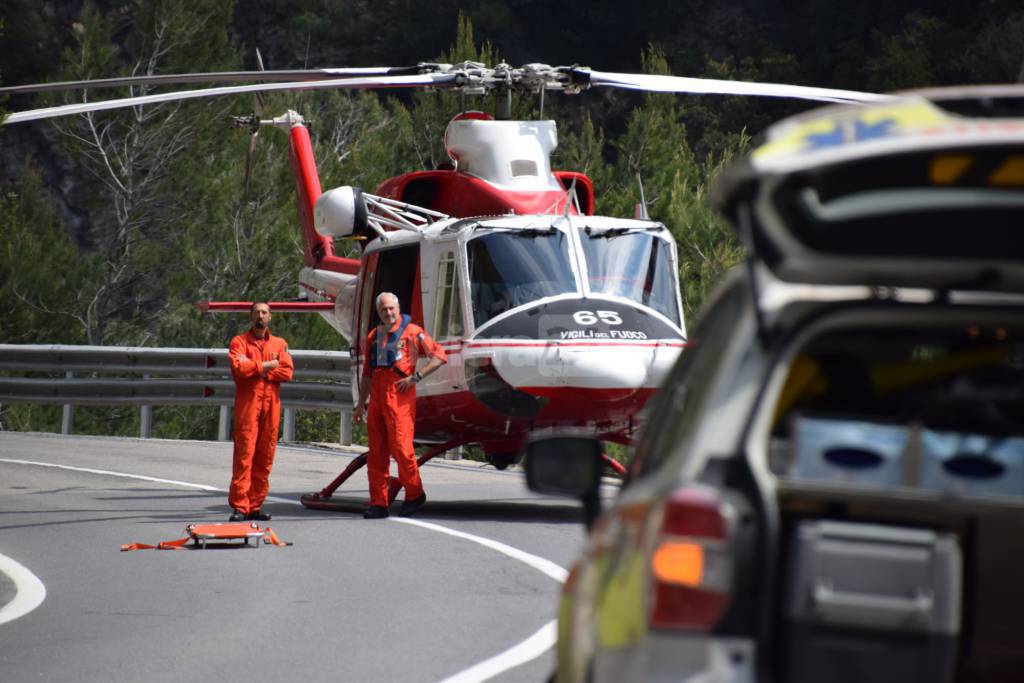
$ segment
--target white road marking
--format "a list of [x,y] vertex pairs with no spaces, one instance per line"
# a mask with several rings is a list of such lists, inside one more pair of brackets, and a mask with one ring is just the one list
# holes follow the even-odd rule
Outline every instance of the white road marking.
[[[0,458],[0,462],[45,467],[86,473],[124,478],[146,481],[156,483],[168,484],[214,492],[227,492],[227,489],[189,482],[104,470],[25,460]],[[266,496],[268,501],[288,504],[301,505],[299,501],[272,496]]]
[[112,471],[78,467],[50,463],[13,459],[0,459],[0,462],[37,466],[102,475],[176,485],[210,491],[223,491],[224,489],[198,484],[173,480],[116,472]]
[[46,590],[44,584],[28,569],[10,557],[0,554],[0,573],[6,574],[14,583],[17,591],[13,600],[0,609],[0,624],[12,621],[32,611],[42,603],[46,596]]
[[436,524],[410,518],[392,517],[392,521],[418,526],[441,533],[468,540],[489,548],[522,562],[545,574],[556,581],[565,582],[568,573],[566,569],[544,558],[534,555],[497,541],[452,529]]
[[489,679],[502,673],[519,664],[531,661],[545,652],[555,643],[557,634],[556,621],[552,620],[543,626],[534,634],[522,642],[503,652],[489,659],[479,663],[442,681],[441,683],[478,683]]
[[[440,683],[481,683],[503,672],[532,660],[554,646],[556,639],[556,621],[550,621],[525,640],[507,650],[447,678]],[[524,563],[557,581],[564,582],[568,573],[564,568],[548,560],[494,540],[455,530],[436,524],[410,518],[390,517],[391,521],[405,523],[473,542]],[[226,489],[194,483],[105,470],[23,460],[0,458],[0,462],[16,464],[30,465],[168,484],[214,492],[226,492]],[[300,501],[271,496],[265,500],[288,504],[301,505]],[[39,602],[45,597],[45,587],[27,570],[23,570],[36,581],[42,593]],[[35,608],[38,602],[29,609],[7,620],[13,619]],[[0,613],[0,624],[6,612],[5,608]],[[5,566],[0,565],[0,570],[5,570]]]

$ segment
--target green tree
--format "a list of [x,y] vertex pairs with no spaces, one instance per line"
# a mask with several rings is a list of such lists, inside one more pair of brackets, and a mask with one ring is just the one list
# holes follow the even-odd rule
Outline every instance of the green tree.
[[3,321],[2,343],[82,343],[85,339],[81,318],[82,285],[95,264],[90,257],[82,258],[64,229],[57,204],[34,168],[30,166],[17,185],[0,198],[0,317]]
[[[221,119],[228,102],[165,103],[109,112],[85,114],[54,123],[69,158],[89,179],[82,183],[81,194],[89,212],[89,226],[82,239],[86,247],[99,256],[101,267],[94,275],[84,316],[87,338],[93,343],[139,341],[126,331],[131,328],[145,329],[147,323],[160,315],[165,303],[165,281],[172,266],[165,251],[178,243],[181,225],[177,219],[195,205],[196,193],[173,192],[183,185],[197,185],[195,175],[184,173],[203,148],[212,120]],[[61,76],[70,80],[119,73],[152,75],[164,72],[233,65],[233,55],[226,37],[231,7],[223,3],[179,2],[162,1],[130,7],[134,18],[120,48],[114,39],[115,24],[90,4],[84,5],[80,21],[74,25],[76,47],[65,51]],[[148,94],[153,88],[143,86],[133,89],[133,94]]]
[[1001,83],[1024,83],[1024,11],[1018,11],[1009,16],[989,21],[977,31],[967,48],[959,53],[954,61],[961,72],[965,82],[978,83],[996,82]]
[[884,92],[893,90],[927,86],[937,82],[936,61],[933,46],[946,27],[938,18],[921,13],[915,12],[906,16],[900,34],[886,35],[879,31],[874,31],[871,40],[873,56],[868,58],[865,67],[868,76],[867,86],[870,90]]

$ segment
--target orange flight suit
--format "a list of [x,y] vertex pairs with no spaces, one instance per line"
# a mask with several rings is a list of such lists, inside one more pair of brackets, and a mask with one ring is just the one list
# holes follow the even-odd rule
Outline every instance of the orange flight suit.
[[[234,409],[234,439],[233,470],[228,499],[230,506],[244,514],[259,510],[269,490],[269,478],[275,452],[280,418],[280,383],[292,380],[294,365],[284,338],[271,336],[269,329],[261,340],[250,331],[234,337],[230,343],[229,356],[232,373],[236,386]],[[261,362],[277,359],[280,365],[265,376],[261,375]]]
[[[391,456],[395,458],[398,466],[399,478],[405,490],[405,501],[421,497],[423,490],[413,446],[415,423],[416,395],[415,387],[401,393],[395,386],[398,381],[416,371],[416,360],[421,356],[431,356],[447,361],[446,352],[418,326],[410,322],[398,339],[396,346],[400,356],[392,366],[371,368],[371,345],[375,344],[380,326],[371,331],[366,340],[363,373],[371,378],[371,386],[366,421],[369,445],[366,464],[369,482],[370,505],[388,507],[388,481]],[[401,318],[388,332],[395,332],[401,325]]]

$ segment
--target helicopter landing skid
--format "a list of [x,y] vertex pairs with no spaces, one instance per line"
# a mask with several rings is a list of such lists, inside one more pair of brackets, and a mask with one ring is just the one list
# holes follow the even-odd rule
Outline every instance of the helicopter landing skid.
[[[343,483],[357,470],[365,465],[367,457],[365,453],[353,459],[343,471],[329,484],[319,492],[304,495],[300,497],[300,502],[307,508],[311,509],[348,512],[361,509],[365,503],[357,503],[349,499],[332,500],[332,496],[337,489]],[[450,441],[432,448],[417,459],[417,465],[421,466],[438,455],[465,443],[462,439]],[[395,477],[389,477],[388,501],[390,505],[395,500],[402,487],[400,480]]]

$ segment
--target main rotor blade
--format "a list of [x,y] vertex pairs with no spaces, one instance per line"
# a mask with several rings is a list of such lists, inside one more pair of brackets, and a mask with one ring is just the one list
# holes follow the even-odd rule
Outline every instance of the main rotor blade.
[[[262,116],[264,103],[262,95],[258,92],[254,94],[254,111],[256,118],[260,118]],[[260,50],[256,47],[255,52],[255,56],[258,68],[260,72],[266,71]],[[402,74],[385,74],[388,75],[404,75]],[[368,76],[373,74],[364,74]]]
[[305,82],[265,83],[242,86],[229,86],[102,101],[79,103],[11,113],[3,124],[10,124],[63,116],[164,102],[237,94],[270,91],[322,90],[337,89],[363,89],[442,86],[454,84],[460,76],[453,74],[427,74],[412,76],[396,76],[326,80]]
[[54,91],[78,90],[143,85],[159,85],[264,81],[271,82],[315,81],[330,78],[415,75],[420,72],[418,66],[396,67],[333,68],[292,70],[219,72],[191,74],[171,74],[121,77],[0,87],[0,95],[10,95]]
[[591,86],[603,86],[646,91],[704,94],[742,95],[804,99],[829,102],[873,102],[891,100],[892,96],[854,91],[782,84],[695,78],[661,75],[648,75],[592,71],[579,68],[580,74],[588,75]]

